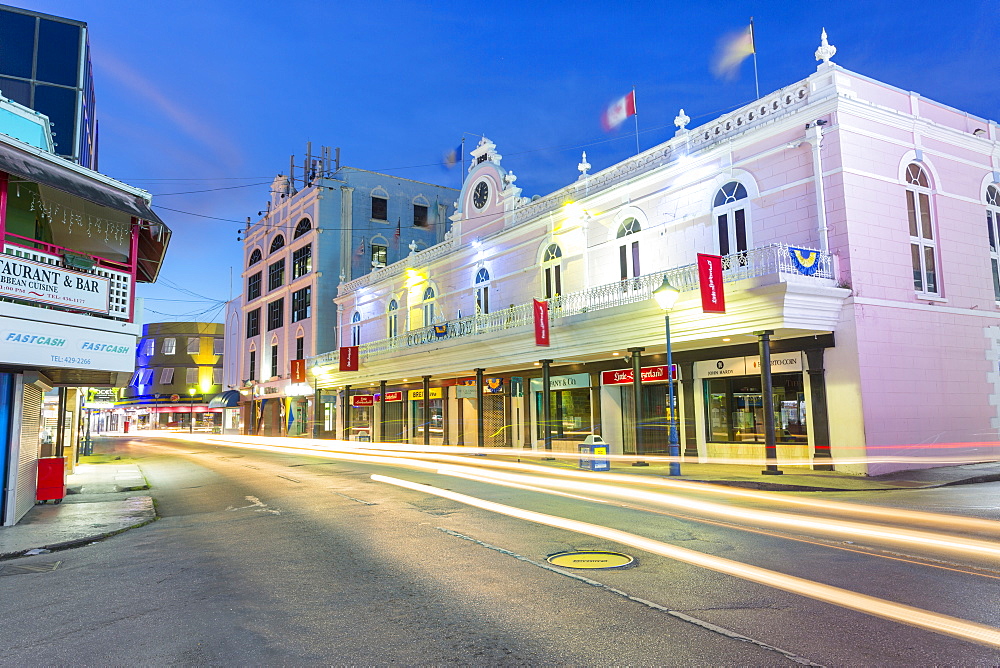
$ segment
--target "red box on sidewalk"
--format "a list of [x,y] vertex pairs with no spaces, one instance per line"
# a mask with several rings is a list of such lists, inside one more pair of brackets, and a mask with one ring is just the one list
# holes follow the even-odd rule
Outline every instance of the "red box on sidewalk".
[[47,457],[38,459],[36,501],[45,501],[54,500],[60,503],[66,494],[65,457]]

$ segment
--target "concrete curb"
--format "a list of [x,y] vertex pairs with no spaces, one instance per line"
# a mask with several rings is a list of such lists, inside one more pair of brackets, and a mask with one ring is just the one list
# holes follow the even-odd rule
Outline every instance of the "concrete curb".
[[122,533],[131,529],[138,528],[154,522],[160,518],[157,514],[153,517],[129,526],[120,528],[115,530],[90,536],[78,538],[8,553],[0,553],[0,561],[4,561],[33,555],[26,555],[30,551],[41,549],[51,552],[56,552],[81,547],[88,544],[101,541]]

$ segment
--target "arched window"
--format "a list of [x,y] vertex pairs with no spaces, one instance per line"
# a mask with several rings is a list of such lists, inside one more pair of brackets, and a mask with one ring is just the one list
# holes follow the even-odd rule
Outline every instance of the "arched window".
[[305,234],[311,229],[311,221],[307,218],[303,218],[297,225],[294,231],[293,238],[294,240]]
[[724,185],[717,193],[713,203],[714,213],[717,223],[719,250],[720,255],[728,255],[732,253],[741,253],[747,251],[749,247],[749,228],[747,214],[746,200],[748,196],[746,188],[740,183],[735,180]]
[[1000,303],[1000,255],[998,248],[1000,242],[1000,189],[995,185],[988,185],[986,193],[987,221],[995,300]]
[[480,268],[477,273],[475,279],[476,310],[477,314],[489,314],[489,288],[490,276],[488,271],[484,268]]
[[361,316],[360,312],[355,311],[351,320],[352,324],[351,328],[352,342],[352,346],[360,346],[361,326],[360,324],[361,320]]
[[422,311],[424,326],[429,326],[434,323],[435,309],[435,305],[434,301],[436,297],[434,289],[429,286],[424,290],[423,297]]
[[[619,248],[620,272],[620,279],[624,281],[630,277],[630,269],[632,278],[640,275],[639,241],[633,241],[629,244],[626,240]],[[642,229],[637,218],[629,217],[620,222],[616,237],[620,239],[637,233]]]
[[255,344],[251,343],[248,353],[248,380],[254,381],[257,380],[257,353]]
[[388,324],[387,331],[387,337],[390,338],[397,336],[398,332],[398,304],[397,300],[393,299],[388,303],[387,314],[387,320]]
[[284,247],[285,243],[284,236],[280,234],[274,238],[270,246],[270,253],[273,253],[278,250]]
[[939,295],[939,289],[936,265],[936,242],[930,200],[931,192],[926,172],[919,164],[912,163],[907,166],[905,179],[907,183],[906,195],[907,209],[911,247],[911,258],[915,290],[919,293],[935,295]]
[[561,263],[562,253],[561,249],[558,245],[553,243],[548,246],[543,254],[542,265],[544,284],[544,293],[547,300],[554,297],[561,295]]
[[262,254],[260,249],[254,249],[251,254],[248,263],[248,267],[254,265],[262,260]]

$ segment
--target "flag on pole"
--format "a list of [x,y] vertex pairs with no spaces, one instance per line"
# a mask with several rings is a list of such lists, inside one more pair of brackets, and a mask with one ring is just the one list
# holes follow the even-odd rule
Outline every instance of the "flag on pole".
[[616,128],[628,118],[636,114],[635,91],[633,90],[623,97],[611,104],[605,111],[602,117],[602,125],[605,131],[610,131]]
[[747,27],[739,32],[728,34],[720,40],[718,49],[712,65],[713,72],[718,79],[733,80],[737,75],[741,64],[748,57],[755,54],[755,45],[753,25],[752,21]]
[[356,255],[360,257],[364,255],[365,251],[365,241],[362,237],[362,239],[358,248],[356,251]]
[[443,163],[446,168],[450,169],[456,166],[462,160],[462,145],[460,144],[459,146],[445,153]]
[[398,245],[401,234],[401,220],[399,217],[397,220],[397,225],[396,229],[394,233],[394,242]]

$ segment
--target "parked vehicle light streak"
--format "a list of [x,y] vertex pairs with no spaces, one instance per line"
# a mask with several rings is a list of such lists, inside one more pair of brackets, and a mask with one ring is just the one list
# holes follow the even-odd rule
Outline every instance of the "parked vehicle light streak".
[[655,554],[843,607],[936,632],[1000,648],[1000,629],[855,592],[684,548],[671,545],[615,529],[521,509],[422,484],[376,474],[371,479],[411,490],[445,498],[461,503],[516,518],[600,538]]

